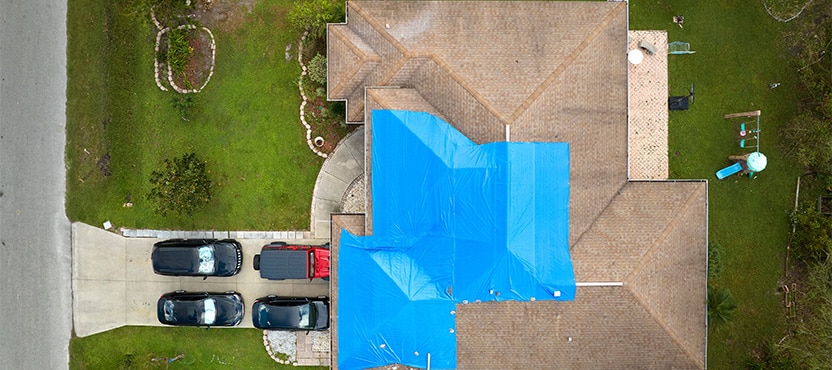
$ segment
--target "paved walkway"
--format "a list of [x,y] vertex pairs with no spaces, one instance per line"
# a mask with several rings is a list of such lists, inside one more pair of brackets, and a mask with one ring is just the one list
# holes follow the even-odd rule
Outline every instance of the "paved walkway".
[[364,141],[364,127],[361,126],[340,142],[332,154],[326,159],[318,176],[313,194],[311,216],[311,224],[312,236],[317,239],[328,239],[330,235],[330,214],[341,212],[345,194],[350,186],[358,177],[363,177],[365,152]]
[[[629,50],[636,49],[640,41],[648,41],[656,47],[657,51],[654,55],[645,55],[643,62],[637,65],[628,63],[629,99],[629,129],[628,134],[629,180],[666,180],[668,176],[668,114],[667,35],[666,31],[629,31]],[[679,94],[687,92],[683,89]]]

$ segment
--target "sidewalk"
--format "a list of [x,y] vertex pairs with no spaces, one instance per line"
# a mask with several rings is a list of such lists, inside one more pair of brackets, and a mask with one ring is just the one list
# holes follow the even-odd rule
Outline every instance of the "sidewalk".
[[313,194],[311,216],[311,229],[315,239],[328,239],[330,235],[330,214],[342,212],[344,197],[350,187],[358,177],[364,177],[365,159],[364,128],[362,125],[340,142],[333,153],[326,159],[318,176]]

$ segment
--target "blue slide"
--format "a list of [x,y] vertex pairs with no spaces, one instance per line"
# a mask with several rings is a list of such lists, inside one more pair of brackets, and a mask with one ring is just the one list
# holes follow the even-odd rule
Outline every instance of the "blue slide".
[[732,165],[724,168],[715,173],[718,180],[721,180],[727,177],[737,173],[741,171],[742,167],[740,163],[738,162],[737,162]]

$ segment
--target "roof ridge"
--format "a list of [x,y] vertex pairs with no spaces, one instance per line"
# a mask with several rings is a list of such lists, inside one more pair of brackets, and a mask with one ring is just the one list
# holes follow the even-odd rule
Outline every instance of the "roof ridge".
[[408,50],[397,40],[391,35],[385,31],[383,27],[379,24],[363,9],[358,5],[358,2],[348,2],[348,6],[350,7],[361,17],[380,35],[405,56],[408,54]]
[[642,257],[639,264],[625,277],[624,281],[626,281],[640,271],[647,263],[646,259],[653,253],[664,240],[670,231],[676,228],[671,229],[671,227],[676,225],[684,212],[680,212],[689,209],[697,192],[691,191],[687,198],[680,208],[678,212],[675,212],[673,217],[666,225],[662,232]]
[[675,212],[673,217],[653,244],[642,257],[638,265],[623,279],[625,287],[654,319],[668,334],[691,360],[698,364],[698,356],[690,351],[682,340],[658,315],[652,308],[653,307],[649,304],[640,298],[642,297],[629,287],[635,287],[635,284],[629,284],[630,278],[635,276],[639,272],[648,264],[648,257],[652,256],[671,231],[676,229],[676,227],[671,227],[678,224],[682,214],[685,214],[682,211],[689,209],[696,197],[697,191],[690,191],[688,197],[679,209],[679,212]]
[[434,54],[428,54],[427,57],[433,61],[450,76],[452,80],[458,84],[476,100],[480,104],[488,111],[495,115],[497,119],[506,124],[510,124],[510,121],[508,121],[489,103],[487,99],[469,85],[465,79],[463,78],[443,60]]
[[630,293],[631,297],[639,303],[647,312],[650,317],[653,318],[654,322],[659,325],[672,340],[676,343],[678,348],[682,350],[685,354],[693,363],[698,364],[698,360],[696,356],[690,352],[677,335],[672,331],[669,328],[649,307],[641,298],[640,296],[631,290],[625,281],[624,287],[626,291]]
[[580,244],[580,242],[583,238],[593,227],[597,223],[599,219],[606,211],[612,204],[616,198],[620,195],[622,190],[629,185],[631,181],[625,180],[621,186],[620,186],[616,192],[616,195],[612,196],[604,207],[600,211],[592,221],[587,226],[581,234],[581,235],[576,238],[573,244],[569,247],[570,251],[574,247]]
[[515,111],[509,118],[510,122],[516,121],[543,93],[566,69],[570,65],[574,62],[577,58],[586,48],[601,32],[612,20],[616,16],[624,9],[626,9],[626,3],[623,2],[612,10],[563,61],[527,98]]
[[[379,54],[369,55],[358,48],[346,34],[344,34],[340,27],[330,27],[333,34],[341,40],[341,44],[345,46],[358,58],[360,62],[354,64],[353,68],[342,75],[340,80],[337,85],[332,88],[333,95],[340,95],[345,85],[349,83],[352,79],[363,67],[368,62],[381,62],[381,58]],[[360,39],[364,41],[361,36],[353,32]]]
[[379,84],[384,84],[394,77],[395,75],[408,60],[415,58],[427,58],[432,60],[441,68],[458,84],[467,92],[473,96],[475,100],[505,124],[510,124],[510,121],[504,117],[479,93],[474,89],[457,73],[443,60],[433,53],[413,53],[409,50],[391,35],[367,13],[367,11],[360,7],[357,2],[349,2],[349,6],[373,28],[378,33],[401,53],[402,57],[395,63],[394,67],[379,80]]

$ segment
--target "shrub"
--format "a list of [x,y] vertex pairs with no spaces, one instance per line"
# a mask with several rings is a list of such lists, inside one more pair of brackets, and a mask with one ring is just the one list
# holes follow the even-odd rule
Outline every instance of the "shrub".
[[728,289],[724,289],[708,286],[708,319],[709,327],[713,328],[717,328],[731,321],[734,312],[737,307],[737,305],[732,295]]
[[191,19],[185,16],[195,8],[197,1],[173,0],[131,0],[124,9],[125,13],[135,18],[142,24],[150,23],[151,19],[151,9],[155,13],[157,20],[164,25],[168,27],[191,22]]
[[793,335],[779,345],[778,348],[784,352],[781,356],[790,359],[796,369],[832,369],[832,304],[832,262],[825,261],[820,263],[809,266],[809,273],[808,284],[804,289],[806,293],[800,305],[810,310],[804,318],[798,321]]
[[813,203],[808,203],[803,205],[791,214],[790,218],[795,227],[795,232],[792,238],[791,245],[791,249],[796,257],[808,262],[813,262],[827,259],[832,249],[832,220],[818,211]]
[[176,94],[174,98],[171,99],[171,104],[174,108],[180,115],[182,119],[188,121],[195,103],[195,94],[191,93],[186,94]]
[[798,163],[809,169],[814,173],[824,175],[832,175],[832,125],[830,125],[830,119],[813,111],[806,111],[794,117],[789,124],[784,126],[780,131],[781,136],[788,147],[788,151]]
[[308,75],[311,80],[321,85],[325,85],[327,81],[327,58],[318,53],[309,63],[307,67]]
[[195,51],[188,42],[187,37],[187,31],[182,29],[172,29],[168,34],[168,47],[165,53],[165,59],[167,63],[172,69],[174,73],[179,74],[184,73],[185,67],[188,61]]
[[309,32],[309,37],[315,39],[319,39],[323,37],[325,33],[327,23],[343,22],[345,18],[345,9],[343,1],[331,0],[308,0],[304,1],[296,1],[288,14],[288,21],[294,27],[300,30]]
[[722,263],[723,249],[721,245],[717,242],[710,242],[708,250],[708,279],[716,279],[722,271],[723,264]]
[[147,197],[150,201],[155,202],[155,211],[163,216],[170,212],[175,212],[180,214],[189,215],[205,206],[210,200],[212,196],[212,183],[207,175],[206,163],[198,158],[195,153],[188,153],[179,158],[166,159],[163,168],[152,172],[150,179],[152,187]]

